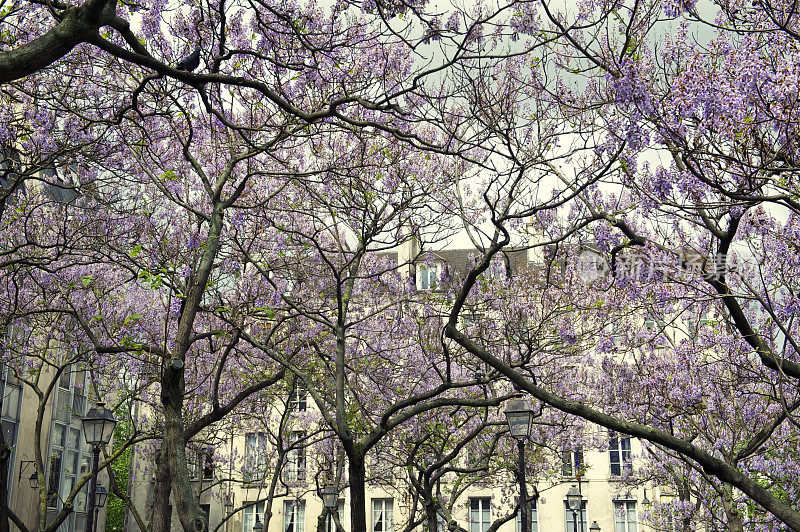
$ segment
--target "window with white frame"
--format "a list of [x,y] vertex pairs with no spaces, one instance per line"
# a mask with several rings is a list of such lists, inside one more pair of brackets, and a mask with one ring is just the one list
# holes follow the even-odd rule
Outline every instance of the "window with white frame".
[[302,412],[306,410],[307,406],[307,391],[301,382],[295,382],[289,396],[289,410],[295,412]]
[[268,438],[266,433],[247,433],[245,439],[244,482],[253,482],[261,479],[268,466]]
[[[15,463],[16,451],[17,431],[20,418],[20,405],[22,393],[22,389],[20,383],[14,376],[13,371],[5,366],[0,366],[0,393],[2,393],[2,410],[0,420],[0,429],[6,444],[11,451],[11,454],[8,460],[9,464]],[[13,478],[13,467],[9,467],[6,481],[8,486],[10,486]],[[12,490],[8,490],[9,498]]]
[[[587,532],[587,528],[586,521],[587,523],[586,508],[586,501],[584,500],[581,504],[581,510],[578,512],[574,512],[570,509],[567,501],[564,501],[565,507],[565,515],[566,521],[565,532],[575,532],[576,528],[578,532]],[[576,519],[577,521],[577,529],[576,527]]]
[[372,528],[373,532],[386,532],[393,529],[393,498],[381,498],[379,499],[372,499]]
[[615,431],[609,431],[610,472],[612,476],[621,476],[625,474],[630,474],[632,470],[632,459],[630,437],[618,435]]
[[614,510],[615,528],[614,532],[637,532],[636,501],[614,501]]
[[[536,501],[532,501],[529,505],[530,527],[529,532],[538,532],[538,512],[537,505]],[[516,519],[516,532],[522,532],[521,516],[518,512]]]
[[242,524],[242,532],[252,532],[256,519],[257,514],[259,522],[263,522],[263,518],[265,505],[263,501],[258,503],[245,501],[244,506]]
[[285,473],[284,478],[286,482],[300,482],[305,480],[305,464],[306,456],[302,441],[305,437],[306,433],[302,431],[292,431],[289,435],[288,442],[291,448],[287,451],[286,458]]
[[[91,461],[91,448],[86,444],[81,432],[81,420],[86,410],[85,380],[86,372],[74,366],[66,366],[60,375],[53,393],[54,408],[50,430],[49,460],[47,474],[47,491],[46,504],[49,517],[61,509],[79,478],[88,473]],[[75,512],[71,513],[63,525],[67,529],[72,529],[84,522],[87,509],[87,495],[89,488],[88,482],[73,500]]]
[[283,508],[283,532],[303,532],[304,529],[305,500],[294,500],[292,501],[284,501]]
[[582,476],[584,472],[584,458],[582,449],[579,448],[575,450],[566,450],[562,451],[562,476],[568,478]]
[[644,324],[644,328],[649,338],[650,344],[655,347],[662,347],[666,345],[668,339],[665,332],[666,325],[662,319],[646,318]]
[[469,498],[469,506],[470,510],[469,515],[470,519],[469,524],[469,532],[486,532],[491,524],[491,502],[490,498]]
[[[337,512],[339,521],[344,529],[345,507],[345,503],[344,499],[338,499]],[[326,532],[336,532],[337,529],[334,517],[331,513],[330,518],[326,520]]]
[[438,287],[440,279],[442,268],[441,264],[420,264],[417,268],[417,288],[420,290],[434,290]]

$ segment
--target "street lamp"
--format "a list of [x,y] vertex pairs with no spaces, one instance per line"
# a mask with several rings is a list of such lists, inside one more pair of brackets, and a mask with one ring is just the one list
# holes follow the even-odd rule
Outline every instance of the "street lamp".
[[253,532],[261,532],[263,527],[262,524],[259,519],[258,513],[256,513],[255,516],[256,520],[254,525],[253,528]]
[[[572,485],[566,495],[568,506],[571,511],[572,511],[574,524],[574,532],[578,532],[578,515],[582,508],[583,498],[580,492],[575,485]],[[583,530],[583,523],[581,526],[581,530]]]
[[86,443],[93,446],[93,464],[88,506],[86,532],[93,532],[95,525],[94,519],[95,501],[98,487],[97,482],[100,449],[101,445],[109,444],[117,421],[110,410],[106,408],[104,402],[97,402],[96,406],[91,408],[82,420],[82,425]]
[[234,505],[232,495],[229,493],[224,504],[225,518],[225,530],[227,531],[229,528],[230,519],[233,512]]
[[644,488],[644,497],[642,501],[642,505],[645,507],[649,507],[653,503],[648,499],[647,495],[646,488]]
[[600,526],[598,525],[597,521],[593,521],[593,522],[589,529],[590,532],[600,532],[601,530]]
[[34,490],[38,490],[38,474],[34,471],[29,478],[30,487]]
[[328,530],[331,531],[330,521],[334,510],[338,505],[338,493],[336,487],[332,484],[329,483],[320,489],[320,494],[324,505],[328,510],[327,520],[328,524]]
[[518,475],[520,490],[521,532],[530,532],[529,516],[527,500],[527,493],[525,475],[525,459],[524,448],[525,442],[530,435],[533,417],[533,411],[525,400],[521,399],[514,399],[509,402],[505,412],[510,433],[517,442],[518,450]]
[[106,488],[101,485],[98,485],[95,490],[96,504],[96,509],[98,510],[103,507],[104,507],[107,500],[108,494]]
[[94,493],[96,501],[93,514],[87,514],[87,519],[94,520],[96,529],[96,522],[99,514],[100,508],[104,507],[107,499],[108,495],[106,488],[101,485],[97,485]]

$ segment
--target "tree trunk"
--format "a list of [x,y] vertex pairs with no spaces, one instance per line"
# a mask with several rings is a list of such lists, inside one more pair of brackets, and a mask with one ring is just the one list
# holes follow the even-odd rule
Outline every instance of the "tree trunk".
[[348,452],[348,466],[350,494],[351,518],[351,532],[367,532],[366,507],[365,480],[365,458],[362,453],[355,452]]
[[429,504],[431,503],[425,505],[425,509],[428,522],[428,528],[429,532],[438,532],[438,528],[436,508],[435,504]]
[[156,461],[156,472],[153,495],[153,512],[151,524],[151,532],[169,532],[166,527],[169,520],[169,501],[171,489],[171,478],[168,461],[164,448],[164,443]]
[[[169,462],[170,481],[178,517],[185,531],[190,532],[202,532],[206,529],[205,517],[192,490],[189,478],[185,451],[186,447],[182,414],[183,398],[183,381],[182,370],[175,380],[165,377],[164,382],[165,387],[162,393],[162,403],[164,408],[165,428],[162,449]],[[174,373],[172,365],[164,374]]]
[[732,486],[728,484],[724,484],[722,501],[728,524],[728,530],[731,532],[744,532],[742,517],[741,513],[733,500]]

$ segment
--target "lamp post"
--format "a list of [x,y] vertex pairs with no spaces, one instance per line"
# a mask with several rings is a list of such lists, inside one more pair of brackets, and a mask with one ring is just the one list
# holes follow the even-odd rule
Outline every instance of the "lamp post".
[[529,438],[530,434],[533,417],[533,411],[525,400],[521,399],[514,399],[509,402],[505,412],[510,433],[517,442],[518,450],[518,475],[520,494],[521,528],[521,532],[530,532],[530,524],[527,500],[527,492],[525,474],[525,458],[524,449],[525,441]]
[[597,521],[593,521],[593,522],[589,529],[590,532],[600,532],[601,530],[600,526],[598,525]]
[[224,504],[225,516],[225,530],[228,531],[229,527],[230,518],[233,512],[234,505],[233,500],[231,494],[228,495]]
[[[572,485],[566,495],[568,506],[572,512],[574,525],[574,532],[578,532],[578,516],[582,509],[583,498],[580,492],[575,485]],[[583,524],[581,527],[581,531],[583,531]]]
[[331,530],[330,522],[331,522],[332,513],[338,505],[338,493],[336,487],[332,484],[328,483],[319,491],[324,505],[328,510],[327,522],[328,524],[328,531]]
[[38,476],[36,472],[33,472],[29,478],[30,487],[34,490],[38,490]]
[[256,520],[254,525],[253,528],[253,532],[261,532],[263,528],[262,523],[260,522],[258,513],[256,512],[255,516]]
[[97,527],[97,521],[99,516],[99,512],[101,508],[105,506],[107,500],[108,494],[106,488],[101,485],[97,485],[95,492],[95,509],[93,519],[94,517],[94,523],[95,530]]
[[93,532],[95,524],[95,504],[98,486],[97,481],[100,449],[101,445],[109,444],[117,421],[110,410],[106,408],[104,402],[97,402],[96,406],[91,408],[82,420],[82,425],[86,442],[93,447],[93,463],[88,506],[86,532]]

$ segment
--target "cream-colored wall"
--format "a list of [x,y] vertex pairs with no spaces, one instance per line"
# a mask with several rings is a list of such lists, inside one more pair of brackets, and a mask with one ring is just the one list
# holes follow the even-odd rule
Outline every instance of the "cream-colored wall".
[[[39,491],[31,489],[29,478],[34,471],[34,465],[30,463],[23,465],[22,462],[35,459],[34,443],[35,439],[35,426],[38,404],[38,398],[31,388],[23,385],[23,390],[20,408],[20,417],[14,459],[12,467],[9,503],[11,508],[30,530],[38,529],[39,511]],[[44,482],[39,483],[40,488],[47,483],[48,475],[50,432],[52,426],[54,397],[52,394],[45,406],[40,444],[44,468]],[[97,531],[103,531],[105,526],[106,507],[100,509],[97,520]],[[105,471],[98,474],[98,483],[108,488],[109,480]],[[47,381],[49,371],[45,369],[42,376],[42,383]],[[57,386],[52,393],[57,393]],[[23,466],[24,471],[19,475]],[[18,530],[15,526],[11,530]]]

